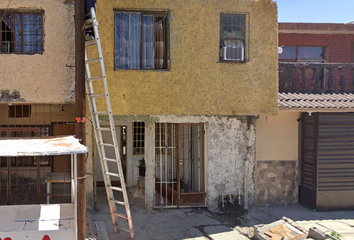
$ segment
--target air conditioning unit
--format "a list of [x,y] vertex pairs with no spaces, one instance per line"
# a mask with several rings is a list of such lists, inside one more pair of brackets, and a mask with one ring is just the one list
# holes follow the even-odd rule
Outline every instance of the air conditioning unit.
[[244,61],[244,47],[223,47],[223,60],[232,61]]
[[10,41],[2,41],[1,44],[1,52],[9,53],[10,51]]

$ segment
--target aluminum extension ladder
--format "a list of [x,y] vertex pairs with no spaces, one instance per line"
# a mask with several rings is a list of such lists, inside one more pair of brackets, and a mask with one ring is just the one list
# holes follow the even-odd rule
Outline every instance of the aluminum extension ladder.
[[[85,30],[89,29],[93,29],[94,35],[93,39],[85,42],[85,46],[86,92],[89,103],[95,135],[105,186],[111,214],[113,224],[115,233],[121,230],[129,232],[132,240],[134,237],[134,232],[130,209],[125,182],[121,161],[120,154],[112,111],[107,82],[98,29],[98,24],[96,17],[95,9],[91,7],[91,17],[85,21]],[[95,64],[99,63],[102,76],[92,77],[90,71],[90,65]],[[97,48],[98,58],[88,59],[87,50],[91,46],[96,46]],[[101,126],[100,121],[100,116],[108,117],[109,121],[109,127]],[[120,218],[126,219],[128,224],[128,228],[118,226],[118,219]],[[120,186],[112,186],[112,179],[119,179]],[[114,157],[107,157],[109,150],[111,155],[114,149]],[[107,135],[103,134],[103,132],[110,132],[111,136],[107,139]]]

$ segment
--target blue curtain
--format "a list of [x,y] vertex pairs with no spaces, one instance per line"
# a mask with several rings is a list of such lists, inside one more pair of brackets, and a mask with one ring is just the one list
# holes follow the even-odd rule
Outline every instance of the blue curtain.
[[140,69],[140,52],[141,30],[141,17],[140,13],[119,13],[119,12],[115,14],[115,65],[117,69]]
[[14,52],[37,53],[42,52],[42,13],[24,13],[22,14],[15,14],[15,37],[14,41],[15,43],[15,47]]
[[142,62],[143,66],[141,66],[145,69],[154,69],[154,16],[150,15],[145,15],[143,18],[143,43]]
[[14,26],[15,28],[14,32],[15,30],[14,48],[14,52],[22,52],[22,35],[21,28],[22,30],[21,20],[21,15],[19,14],[15,14],[15,21]]

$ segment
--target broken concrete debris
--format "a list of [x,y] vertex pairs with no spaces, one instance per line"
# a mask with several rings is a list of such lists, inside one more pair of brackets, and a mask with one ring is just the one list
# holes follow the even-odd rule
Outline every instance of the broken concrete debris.
[[251,239],[260,240],[301,240],[305,239],[322,240],[338,240],[338,238],[334,237],[329,234],[325,233],[318,229],[313,227],[308,230],[301,227],[289,218],[283,217],[282,219],[266,225],[254,225],[254,237]]

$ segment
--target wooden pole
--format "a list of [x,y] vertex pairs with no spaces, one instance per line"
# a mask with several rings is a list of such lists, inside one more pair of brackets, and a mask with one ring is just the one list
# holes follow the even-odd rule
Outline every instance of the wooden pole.
[[[76,137],[82,140],[82,144],[86,145],[85,116],[86,112],[85,91],[85,60],[84,53],[85,49],[84,34],[84,21],[85,17],[84,10],[84,0],[75,0],[75,18],[74,16],[75,22],[75,102],[76,122],[75,131]],[[86,234],[86,156],[82,154],[78,154],[77,159],[77,203],[77,218],[78,236],[78,240],[85,240]]]

